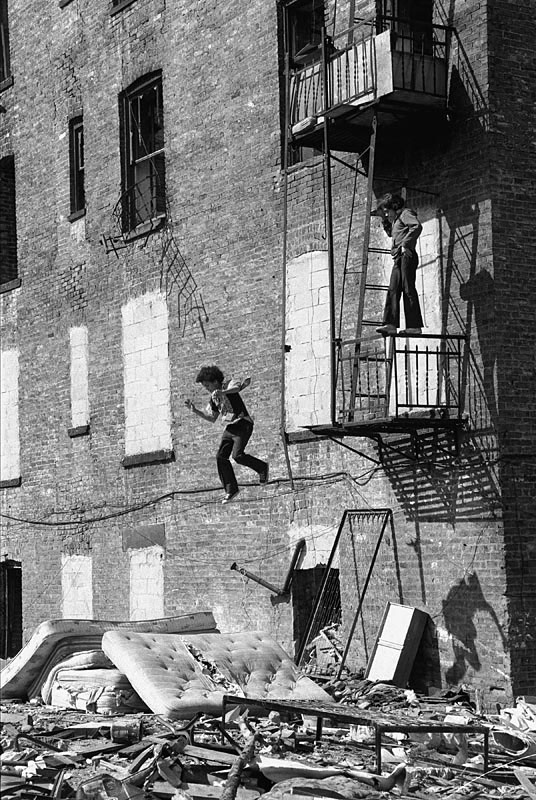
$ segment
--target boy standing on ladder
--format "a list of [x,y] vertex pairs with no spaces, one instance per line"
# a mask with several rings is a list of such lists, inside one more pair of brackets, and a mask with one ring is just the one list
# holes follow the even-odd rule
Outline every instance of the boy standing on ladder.
[[184,404],[197,415],[210,422],[215,422],[218,417],[226,424],[216,457],[219,477],[226,493],[222,503],[226,504],[235,499],[239,492],[235,474],[230,460],[231,454],[235,462],[258,472],[260,484],[268,482],[269,464],[244,452],[253,431],[253,422],[239,393],[251,383],[249,376],[242,382],[230,380],[225,381],[222,371],[216,366],[206,366],[201,368],[196,378],[196,383],[201,383],[210,394],[210,399],[205,411],[199,410],[189,398]]
[[375,330],[385,336],[396,334],[400,323],[400,298],[403,294],[406,329],[399,331],[401,335],[418,335],[422,333],[423,323],[420,306],[415,284],[417,266],[419,262],[416,250],[416,244],[422,230],[422,226],[418,219],[415,211],[405,207],[405,201],[400,195],[389,193],[381,199],[373,215],[380,216],[386,233],[392,237],[392,247],[391,251],[394,261],[383,316],[383,324]]

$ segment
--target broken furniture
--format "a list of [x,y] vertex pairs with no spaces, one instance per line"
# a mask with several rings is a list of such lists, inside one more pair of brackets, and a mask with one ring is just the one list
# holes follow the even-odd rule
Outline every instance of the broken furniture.
[[0,683],[3,698],[11,698],[30,699],[39,695],[40,689],[53,666],[77,652],[100,648],[103,633],[109,630],[155,631],[166,633],[209,631],[217,631],[215,619],[211,611],[201,611],[193,613],[158,619],[135,622],[123,622],[100,620],[66,619],[46,620],[38,625],[29,641],[0,672]]
[[475,725],[438,722],[431,720],[416,722],[416,718],[397,710],[396,714],[379,713],[337,704],[324,704],[294,700],[279,701],[274,699],[255,697],[242,698],[237,696],[224,695],[223,702],[222,728],[224,732],[226,715],[230,707],[235,706],[257,710],[261,709],[266,712],[275,711],[286,713],[293,712],[306,716],[317,717],[316,740],[321,738],[324,718],[332,721],[369,727],[374,730],[374,735],[377,773],[381,775],[382,761],[381,748],[383,733],[466,733],[481,734],[483,738],[483,769],[485,773],[488,768],[489,740],[489,729],[482,725]]
[[128,678],[133,688],[153,712],[169,719],[186,719],[198,711],[216,715],[221,714],[224,696],[228,694],[268,698],[314,700],[325,703],[330,701],[329,695],[313,681],[303,675],[288,655],[275,640],[263,632],[188,634],[141,633],[117,629],[106,632],[102,638],[102,649],[109,658]]
[[374,681],[391,681],[394,685],[404,688],[406,687],[427,620],[429,614],[414,607],[388,602],[381,623],[379,633],[366,669],[365,678]]

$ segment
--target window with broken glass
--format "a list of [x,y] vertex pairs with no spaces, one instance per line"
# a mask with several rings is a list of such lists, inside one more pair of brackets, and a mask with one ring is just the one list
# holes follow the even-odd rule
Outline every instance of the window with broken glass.
[[165,215],[165,169],[164,132],[161,73],[157,73],[138,81],[122,94],[120,107],[121,116],[122,164],[122,223],[124,231],[134,231],[137,227],[146,223],[161,220]]

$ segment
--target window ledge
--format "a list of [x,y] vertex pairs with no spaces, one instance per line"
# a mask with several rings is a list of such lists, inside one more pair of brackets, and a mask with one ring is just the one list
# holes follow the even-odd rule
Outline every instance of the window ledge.
[[165,449],[155,451],[126,456],[122,460],[122,466],[125,468],[129,468],[134,466],[147,465],[157,463],[175,461],[175,455],[173,450]]
[[69,222],[73,222],[85,216],[86,214],[86,208],[75,211],[68,215],[67,219]]
[[12,75],[0,82],[0,92],[1,92],[13,86],[14,80],[13,76]]
[[166,219],[165,213],[149,220],[139,225],[131,231],[125,232],[124,236],[124,240],[128,242],[148,235],[161,229]]
[[2,284],[0,284],[0,293],[5,293],[16,289],[21,286],[21,278],[17,278]]
[[121,11],[135,2],[135,0],[121,0],[111,8],[110,15],[112,16]]
[[0,488],[15,488],[21,486],[21,477],[3,480],[0,480]]
[[88,435],[90,431],[90,424],[80,426],[72,427],[68,428],[67,432],[69,437],[72,438]]

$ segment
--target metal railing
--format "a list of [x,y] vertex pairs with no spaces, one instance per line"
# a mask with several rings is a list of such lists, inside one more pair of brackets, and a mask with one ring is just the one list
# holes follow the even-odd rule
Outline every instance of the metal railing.
[[[435,25],[407,31],[403,20],[384,17],[382,21],[384,31],[390,30],[390,42],[388,48],[381,47],[381,55],[376,46],[378,36],[367,29],[357,27],[343,33],[331,40],[331,51],[327,58],[328,88],[326,105],[323,82],[323,72],[320,53],[317,61],[293,72],[290,78],[289,102],[290,108],[289,120],[291,127],[303,120],[321,116],[343,104],[356,104],[357,100],[376,97],[378,86],[377,74],[379,70],[391,69],[394,90],[405,90],[446,99],[447,85],[447,64],[449,37],[449,29],[445,26]],[[386,57],[391,61],[388,65],[385,61]]]
[[322,65],[320,60],[293,73],[290,82],[290,124],[292,125],[306,118],[321,116],[332,107],[345,103],[349,103],[374,92],[375,82],[375,62],[374,37],[369,33],[361,32],[361,36],[345,47],[332,53],[328,59],[328,98],[327,109],[324,98],[324,86]]
[[[447,418],[461,418],[463,408],[462,389],[462,360],[465,337],[458,335],[453,336],[428,334],[416,338],[406,339],[401,337],[364,340],[356,347],[356,339],[338,342],[337,373],[335,377],[337,394],[338,421],[342,423],[401,417],[410,412],[425,412],[442,415]],[[352,392],[352,380],[356,384]]]

